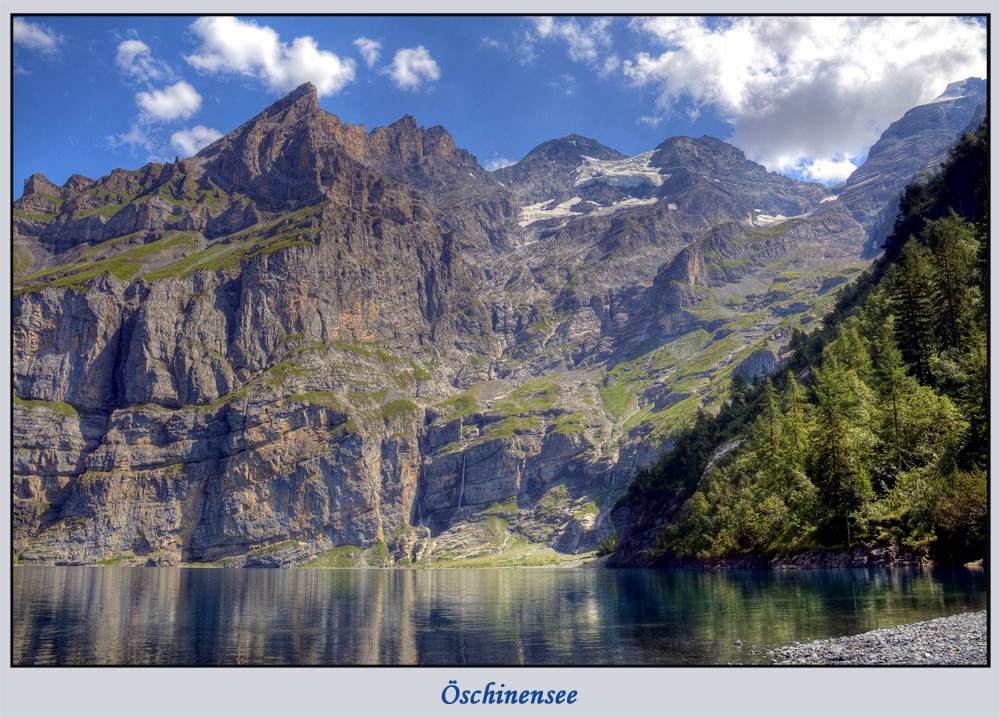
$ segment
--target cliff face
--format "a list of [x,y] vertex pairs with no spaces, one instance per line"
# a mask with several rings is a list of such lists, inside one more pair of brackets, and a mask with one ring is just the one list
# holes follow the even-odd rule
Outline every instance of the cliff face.
[[14,552],[24,562],[255,565],[524,564],[552,563],[595,546],[610,530],[607,513],[638,465],[654,458],[674,426],[719,396],[734,364],[756,352],[779,358],[789,332],[815,320],[837,285],[857,270],[865,232],[825,188],[771,175],[718,140],[675,138],[634,159],[575,135],[542,146],[512,168],[489,174],[441,128],[421,129],[409,116],[386,128],[351,127],[319,108],[314,87],[305,85],[193,157],[93,179],[75,175],[61,187],[33,174],[14,206],[13,437]]

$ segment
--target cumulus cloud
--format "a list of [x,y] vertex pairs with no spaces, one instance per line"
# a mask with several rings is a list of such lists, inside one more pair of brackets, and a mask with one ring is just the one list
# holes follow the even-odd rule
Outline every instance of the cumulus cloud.
[[530,64],[537,56],[535,48],[540,41],[551,41],[564,43],[569,57],[576,62],[582,62],[603,72],[617,65],[617,58],[602,58],[602,53],[606,52],[612,43],[610,28],[612,20],[608,18],[595,18],[582,25],[576,18],[560,19],[549,17],[534,17],[532,21],[532,27],[525,33],[519,48],[520,58],[523,64]]
[[395,55],[393,63],[386,69],[394,82],[400,89],[417,90],[424,84],[438,80],[441,75],[438,65],[422,45],[415,48],[408,48],[400,49]]
[[380,42],[362,36],[355,40],[354,43],[369,68],[372,68],[379,59],[382,46]]
[[986,26],[959,17],[752,17],[716,20],[692,17],[660,17],[633,21],[632,27],[663,47],[662,51],[642,52],[623,64],[623,72],[636,86],[652,86],[658,91],[657,110],[672,113],[685,106],[692,115],[709,108],[734,127],[729,140],[773,171],[795,171],[830,182],[845,178],[853,166],[850,157],[863,157],[885,127],[912,106],[934,99],[950,82],[970,76],[986,77]]
[[13,43],[29,49],[48,54],[56,53],[63,38],[54,32],[38,24],[29,22],[19,17],[15,17],[12,24],[13,36]]
[[222,133],[213,128],[207,128],[201,124],[190,128],[173,133],[170,139],[172,145],[182,157],[188,157],[194,155],[203,148],[222,137]]
[[151,49],[143,42],[137,39],[129,39],[120,43],[117,48],[115,61],[116,65],[123,74],[141,81],[160,81],[173,79],[173,73],[167,64],[153,57]]
[[315,40],[308,36],[295,38],[290,45],[280,40],[277,32],[269,27],[231,17],[201,17],[191,25],[191,29],[201,42],[200,48],[184,59],[195,69],[210,74],[231,74],[260,78],[271,91],[286,92],[306,82],[312,82],[321,96],[337,93],[355,78],[356,62],[351,58],[342,59],[333,53],[319,49]]
[[144,115],[151,119],[162,121],[169,121],[179,119],[185,119],[193,115],[200,107],[202,99],[199,93],[187,82],[181,81],[162,90],[154,90],[150,92],[141,92],[136,95],[136,100]]

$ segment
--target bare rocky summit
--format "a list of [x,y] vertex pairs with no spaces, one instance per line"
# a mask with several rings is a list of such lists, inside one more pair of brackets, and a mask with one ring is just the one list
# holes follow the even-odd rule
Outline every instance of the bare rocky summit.
[[62,187],[34,174],[13,206],[13,500],[15,561],[34,563],[168,565],[197,562],[221,565],[550,565],[594,549],[611,529],[607,514],[639,465],[657,456],[675,427],[720,397],[735,366],[752,373],[780,363],[793,329],[808,328],[832,302],[838,287],[864,268],[867,232],[853,207],[825,187],[770,174],[735,148],[712,138],[673,138],[634,159],[575,134],[542,145],[514,166],[489,173],[441,127],[421,128],[411,116],[375,130],[345,124],[318,105],[315,87],[304,85],[191,158],[114,172],[95,180],[74,174]]

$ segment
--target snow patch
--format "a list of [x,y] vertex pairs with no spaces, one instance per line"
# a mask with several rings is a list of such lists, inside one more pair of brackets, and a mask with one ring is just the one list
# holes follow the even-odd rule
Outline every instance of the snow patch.
[[643,205],[653,204],[658,200],[655,198],[642,199],[638,198],[628,198],[605,207],[600,208],[590,213],[594,215],[607,215],[619,211],[619,210]]
[[574,197],[553,207],[549,207],[551,200],[541,202],[528,206],[523,207],[521,210],[520,226],[524,227],[537,221],[559,218],[568,217],[578,213],[571,210],[572,206],[582,201],[582,198]]
[[972,94],[967,86],[967,79],[949,84],[943,93],[927,104],[932,104],[957,100]]
[[[537,221],[555,219],[560,219],[578,216],[602,216],[614,213],[621,210],[643,205],[653,204],[659,200],[655,198],[642,199],[638,198],[628,198],[604,207],[599,206],[586,213],[573,208],[579,203],[583,202],[582,198],[575,197],[554,206],[550,206],[553,200],[545,201],[528,206],[522,208],[519,223],[521,227],[525,227]],[[668,209],[676,210],[676,205],[669,204]],[[587,203],[591,207],[595,206],[591,203]]]
[[611,186],[628,188],[648,185],[659,187],[670,175],[661,174],[658,168],[649,166],[650,159],[657,150],[651,150],[634,157],[618,160],[601,160],[587,156],[582,156],[583,162],[576,167],[577,176],[574,182],[574,187],[585,187],[597,184],[607,184]]
[[820,204],[833,201],[837,199],[838,199],[839,195],[836,195],[824,198],[820,201]]
[[770,226],[785,221],[790,218],[783,215],[769,215],[758,212],[752,220],[752,224],[755,226]]
[[763,213],[760,209],[756,209],[751,213],[750,220],[750,225],[760,227],[767,227],[793,219],[805,217],[807,215],[798,215],[790,217],[782,215],[771,215]]

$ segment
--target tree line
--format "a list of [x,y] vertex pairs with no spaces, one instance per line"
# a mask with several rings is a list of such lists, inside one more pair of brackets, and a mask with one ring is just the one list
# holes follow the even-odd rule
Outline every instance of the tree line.
[[672,558],[709,560],[746,554],[781,555],[810,550],[838,550],[894,544],[944,560],[963,561],[984,557],[987,542],[989,241],[988,236],[988,123],[956,144],[942,170],[925,183],[911,185],[902,194],[899,217],[879,259],[842,293],[820,331],[792,335],[793,355],[784,373],[750,384],[734,374],[726,401],[714,416],[702,411],[654,466],[640,469],[621,506],[652,501],[672,518],[647,551],[650,561]]

